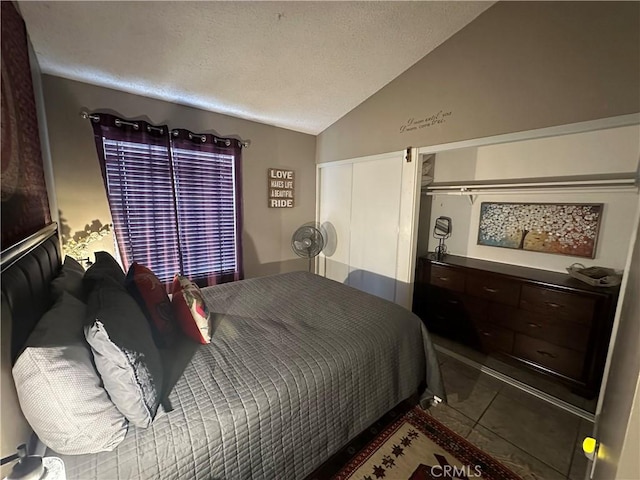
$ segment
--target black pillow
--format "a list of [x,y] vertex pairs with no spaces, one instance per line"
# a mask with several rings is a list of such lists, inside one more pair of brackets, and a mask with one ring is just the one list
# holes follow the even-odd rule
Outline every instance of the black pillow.
[[84,276],[84,290],[88,293],[93,289],[95,285],[105,278],[111,278],[114,280],[120,285],[124,286],[125,280],[125,274],[123,270],[116,260],[108,253],[103,251],[95,252],[95,263],[88,268]]
[[120,412],[133,424],[146,429],[155,417],[163,390],[163,371],[160,355],[154,343],[149,325],[145,316],[134,299],[127,293],[125,289],[111,278],[107,277],[95,285],[89,296],[87,322],[85,329],[85,336],[92,350],[96,367],[102,378],[105,389]]
[[66,255],[59,274],[51,281],[51,289],[52,299],[56,300],[61,297],[63,292],[67,292],[79,300],[84,301],[85,297],[83,287],[83,278],[86,270],[73,258]]

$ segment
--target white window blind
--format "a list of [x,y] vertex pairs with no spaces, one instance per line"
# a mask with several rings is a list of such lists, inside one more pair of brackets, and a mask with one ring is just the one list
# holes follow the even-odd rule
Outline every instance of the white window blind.
[[103,143],[108,194],[116,233],[126,236],[126,241],[120,242],[121,248],[126,248],[125,257],[136,261],[150,268],[162,282],[168,283],[180,269],[180,261],[173,185],[169,153],[166,147],[123,141],[111,140],[103,137]]
[[236,209],[237,201],[235,187],[234,156],[203,151],[172,148],[172,156],[174,171],[180,244],[183,258],[183,267],[190,277],[198,278],[216,275],[232,274],[238,270]]

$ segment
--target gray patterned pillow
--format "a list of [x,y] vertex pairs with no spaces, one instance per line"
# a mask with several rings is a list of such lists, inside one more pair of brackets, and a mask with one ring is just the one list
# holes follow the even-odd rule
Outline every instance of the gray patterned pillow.
[[152,334],[146,318],[135,300],[119,285],[108,278],[96,285],[88,298],[88,323],[85,327],[85,336],[92,349],[96,366],[103,380],[106,390],[120,412],[134,425],[144,428],[148,427],[155,417],[161,398],[163,379],[163,373],[160,355],[152,338]]
[[86,306],[67,292],[63,292],[59,300],[42,318],[28,339],[26,348],[18,358],[13,368],[13,375],[20,404],[25,417],[39,438],[49,447],[59,453],[72,455],[93,453],[113,450],[125,437],[128,426],[127,420],[118,410],[110,399],[93,364],[91,351],[84,337],[83,328],[86,311]]

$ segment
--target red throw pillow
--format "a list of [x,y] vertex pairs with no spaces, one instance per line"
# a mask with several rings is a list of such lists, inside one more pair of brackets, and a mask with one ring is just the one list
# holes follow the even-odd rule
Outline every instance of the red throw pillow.
[[183,332],[198,343],[205,344],[210,343],[210,314],[198,286],[185,277],[176,275],[173,284],[173,290],[172,305],[174,313]]
[[151,270],[135,261],[130,267],[127,274],[125,285],[128,291],[141,308],[150,324],[155,343],[159,347],[171,347],[175,341],[178,328],[165,287]]

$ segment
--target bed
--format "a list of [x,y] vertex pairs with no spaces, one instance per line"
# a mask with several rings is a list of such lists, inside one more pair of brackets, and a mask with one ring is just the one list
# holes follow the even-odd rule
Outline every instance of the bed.
[[[203,288],[202,293],[215,318],[215,330],[210,345],[182,344],[172,350],[175,384],[168,398],[173,411],[159,413],[149,429],[130,426],[125,438],[113,451],[87,455],[63,456],[69,480],[94,478],[293,479],[304,478],[356,435],[401,401],[417,392],[424,407],[435,397],[445,398],[435,353],[421,320],[401,307],[333,281],[305,272],[295,272]],[[6,263],[3,252],[2,291],[12,313],[12,349],[13,359],[49,303],[47,287],[61,262],[56,229],[52,229]]]

